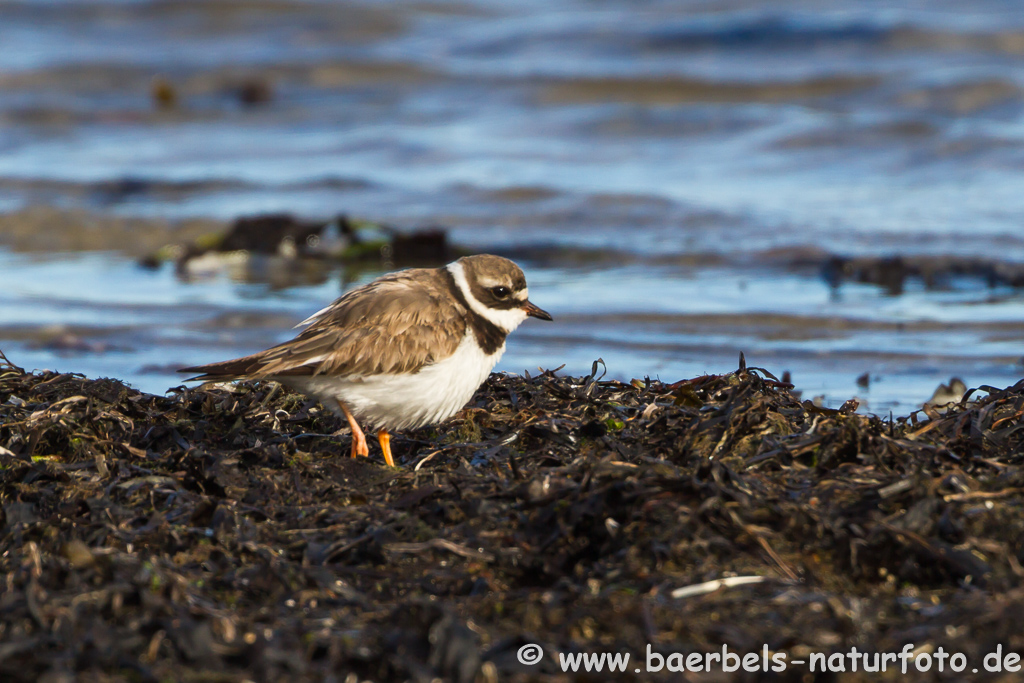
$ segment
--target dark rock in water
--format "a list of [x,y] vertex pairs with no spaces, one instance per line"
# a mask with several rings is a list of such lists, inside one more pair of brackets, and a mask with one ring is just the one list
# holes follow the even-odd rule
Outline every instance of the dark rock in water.
[[148,270],[154,270],[160,267],[164,260],[156,252],[147,254],[139,258],[137,262],[139,266]]
[[[832,254],[818,264],[823,279],[832,287],[837,287],[848,281],[881,286],[889,295],[897,296],[903,293],[909,280],[919,280],[927,289],[944,289],[950,287],[955,278],[968,278],[976,280],[989,287],[1001,286],[1024,287],[1024,264],[996,261],[982,258],[951,256],[931,256],[847,257]],[[800,266],[808,265],[809,259],[802,258],[794,261],[791,265]]]
[[251,78],[238,86],[235,93],[240,103],[246,106],[253,106],[265,104],[273,100],[274,94],[273,87],[267,80],[256,78]]
[[833,287],[837,287],[847,280],[877,285],[885,289],[888,295],[897,296],[903,293],[905,280],[916,272],[899,257],[850,259],[834,256],[825,263],[822,269],[824,279]]
[[303,221],[290,214],[268,214],[237,219],[228,232],[216,246],[216,250],[223,252],[241,250],[253,253],[291,255],[303,257],[336,256],[342,260],[387,259],[398,265],[444,262],[453,255],[444,228],[432,227],[406,233],[387,226],[372,226],[385,237],[369,237],[344,214],[329,222]]
[[[295,252],[302,253],[314,242],[319,239],[323,231],[331,224],[320,222],[304,222],[289,214],[269,214],[238,218],[217,246],[217,251],[231,251],[240,250],[262,254],[275,254],[291,248]],[[336,223],[341,234],[350,239],[354,239],[354,232],[346,216],[340,216]]]
[[446,263],[454,257],[454,253],[447,240],[447,232],[442,228],[435,227],[418,230],[410,233],[397,233],[393,235],[391,243],[391,252],[393,261],[397,264]]
[[361,680],[559,680],[558,656],[629,651],[632,669],[654,642],[658,652],[759,652],[762,646],[788,655],[849,652],[853,645],[898,653],[906,642],[928,642],[980,662],[996,643],[1018,643],[1019,622],[994,616],[1020,614],[1024,527],[1024,381],[1005,389],[983,387],[942,415],[888,419],[814,406],[761,368],[665,383],[649,379],[625,383],[588,377],[492,375],[462,413],[444,424],[394,436],[401,468],[389,470],[372,458],[352,460],[340,419],[302,396],[267,382],[175,390],[165,397],[141,393],[112,379],[90,380],[75,374],[27,373],[0,356],[0,564],[3,574],[0,680],[81,679],[319,681],[349,673]]
[[223,235],[210,235],[187,245],[169,245],[140,259],[138,264],[147,268],[157,268],[165,261],[172,260],[180,276],[187,277],[221,271],[231,266],[244,266],[249,272],[246,279],[274,282],[281,275],[286,280],[321,282],[320,272],[311,276],[284,265],[284,261],[316,261],[390,269],[414,266],[437,266],[448,262],[460,255],[448,242],[446,230],[437,226],[406,232],[389,226],[353,221],[341,214],[332,221],[307,221],[285,213],[239,217]]

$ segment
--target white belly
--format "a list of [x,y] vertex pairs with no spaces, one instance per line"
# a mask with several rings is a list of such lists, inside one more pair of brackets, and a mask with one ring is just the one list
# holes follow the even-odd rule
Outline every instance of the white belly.
[[468,332],[452,356],[432,365],[422,368],[419,372],[396,375],[382,375],[339,377],[320,376],[299,378],[279,378],[299,391],[317,397],[328,407],[341,414],[333,398],[342,400],[361,423],[368,427],[396,430],[410,429],[440,422],[450,417],[463,407],[486,379],[505,350],[504,343],[493,355],[485,355],[470,332]]

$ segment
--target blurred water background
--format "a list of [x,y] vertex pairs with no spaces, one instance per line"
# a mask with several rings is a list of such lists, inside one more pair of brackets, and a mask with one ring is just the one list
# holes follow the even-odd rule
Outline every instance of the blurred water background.
[[438,224],[462,248],[513,254],[527,270],[533,300],[557,316],[553,324],[529,322],[514,335],[499,369],[517,372],[566,364],[565,372],[584,375],[599,356],[614,378],[659,377],[665,381],[734,370],[741,350],[750,364],[791,373],[797,388],[834,406],[855,395],[869,412],[906,414],[955,374],[971,385],[1008,385],[1021,377],[1024,329],[1024,12],[1011,0],[892,2],[855,0],[587,1],[405,0],[360,3],[269,0],[67,0],[0,3],[0,348],[20,365],[117,377],[157,394],[181,382],[173,368],[249,353],[291,336],[290,326],[376,271],[322,268],[295,278],[271,271],[214,270],[201,277],[180,277],[172,264],[143,269],[137,259],[161,245],[223,229],[235,217],[276,211],[323,219],[342,214],[408,229]]

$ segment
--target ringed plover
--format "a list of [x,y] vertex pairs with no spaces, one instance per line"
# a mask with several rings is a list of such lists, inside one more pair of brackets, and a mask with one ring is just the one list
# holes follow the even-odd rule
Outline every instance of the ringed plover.
[[550,321],[552,316],[529,301],[524,273],[513,261],[493,255],[474,255],[435,269],[410,269],[388,274],[351,291],[298,325],[306,328],[292,340],[246,357],[183,369],[179,372],[201,373],[187,381],[228,381],[244,379],[273,379],[315,398],[347,419],[352,432],[351,456],[368,456],[368,446],[360,422],[375,428],[387,465],[394,466],[390,445],[390,431],[418,428],[446,420],[463,407],[486,379],[505,350],[505,340],[528,316]]

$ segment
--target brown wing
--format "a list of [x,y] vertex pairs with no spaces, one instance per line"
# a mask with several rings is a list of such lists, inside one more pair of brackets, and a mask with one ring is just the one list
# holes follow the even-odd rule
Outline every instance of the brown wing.
[[349,292],[312,318],[308,327],[294,339],[251,356],[182,370],[202,374],[194,379],[203,381],[282,376],[308,376],[325,374],[358,375],[413,372],[451,355],[464,337],[466,329],[465,313],[457,302],[448,294],[444,280],[434,270],[416,269],[391,274]]

